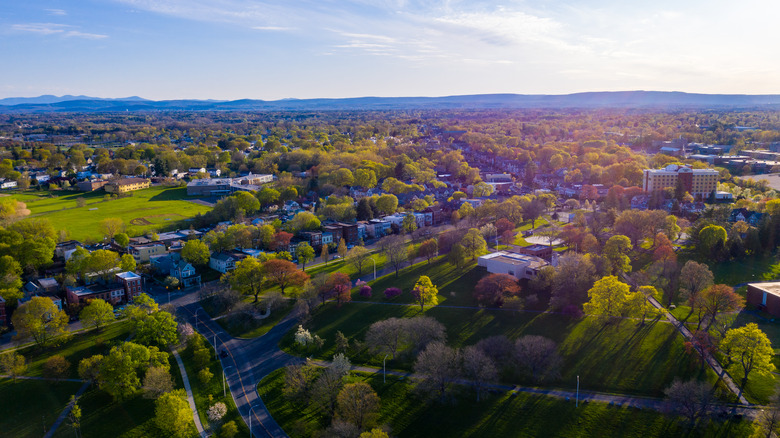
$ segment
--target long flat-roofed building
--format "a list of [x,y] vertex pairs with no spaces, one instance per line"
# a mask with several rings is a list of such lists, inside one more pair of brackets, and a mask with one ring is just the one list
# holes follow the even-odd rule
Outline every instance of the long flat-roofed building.
[[780,317],[780,282],[761,282],[759,283],[749,283],[747,290],[747,302],[752,305],[756,306],[758,309],[763,310],[772,315]]
[[668,187],[675,188],[679,181],[686,192],[694,196],[706,197],[716,190],[719,174],[718,170],[710,169],[693,169],[689,166],[671,164],[663,169],[645,169],[643,172],[643,190],[649,193],[655,191],[662,190]]
[[540,269],[548,265],[546,261],[538,257],[507,251],[500,251],[478,257],[478,266],[486,267],[489,273],[507,274],[519,279],[532,279],[536,277]]

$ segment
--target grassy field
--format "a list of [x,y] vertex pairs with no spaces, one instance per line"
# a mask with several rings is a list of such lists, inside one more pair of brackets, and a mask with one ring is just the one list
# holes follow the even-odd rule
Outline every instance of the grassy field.
[[[210,361],[206,366],[214,375],[212,379],[207,383],[202,383],[198,377],[198,373],[200,369],[194,362],[192,351],[189,349],[183,349],[180,352],[190,383],[197,409],[204,428],[209,428],[209,423],[207,413],[208,408],[215,403],[221,401],[225,403],[228,408],[228,411],[222,422],[234,421],[238,427],[239,431],[238,436],[244,436],[248,435],[248,429],[236,408],[233,399],[228,390],[226,397],[223,397],[222,368],[220,363],[215,354],[214,350],[207,341],[203,344],[208,348],[211,353],[211,357]],[[209,402],[209,395],[213,396],[213,401]]]
[[[598,403],[583,403],[576,409],[574,402],[549,397],[518,393],[501,392],[492,394],[481,402],[475,402],[473,393],[463,388],[455,403],[437,404],[425,404],[414,394],[411,382],[389,375],[385,384],[380,374],[351,374],[349,381],[366,381],[376,390],[381,399],[380,424],[389,425],[392,436],[403,437],[582,437],[640,437],[644,438],[677,436],[684,437],[747,437],[751,431],[749,422],[736,420],[728,422],[701,421],[692,429],[680,420],[656,412],[616,407]],[[278,370],[265,378],[258,387],[258,391],[276,420],[292,438],[307,437],[327,426],[327,419],[322,417],[311,404],[304,406],[291,405],[283,396],[284,370]]]
[[[71,397],[81,387],[81,383],[73,382],[62,382],[55,384],[46,381],[26,380],[18,380],[15,384],[11,379],[1,378],[0,383],[0,400],[2,400],[3,413],[0,417],[0,435],[10,437],[41,437],[48,428],[52,425]],[[68,436],[72,436],[72,430],[68,430]],[[61,426],[65,429],[70,429],[66,426]]]
[[[186,188],[174,188],[158,186],[133,192],[131,197],[104,201],[105,193],[101,191],[87,193],[63,191],[39,192],[31,191],[12,193],[13,198],[26,203],[31,212],[31,217],[44,217],[49,219],[56,229],[65,229],[69,231],[71,238],[79,240],[102,238],[98,230],[98,224],[103,218],[118,217],[125,221],[130,235],[142,234],[148,231],[156,231],[187,226],[180,222],[201,213],[209,211],[209,207],[187,201]],[[87,202],[84,207],[77,207],[77,198],[82,198]]]

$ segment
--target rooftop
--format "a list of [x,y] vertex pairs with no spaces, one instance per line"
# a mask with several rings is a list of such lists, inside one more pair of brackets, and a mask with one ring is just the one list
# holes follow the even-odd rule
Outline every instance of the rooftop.
[[537,257],[506,251],[499,251],[493,253],[481,256],[480,259],[493,260],[518,266],[528,266],[534,268],[540,268],[546,266],[548,263],[544,260]]
[[748,283],[748,286],[754,287],[771,295],[775,296],[780,297],[780,282],[762,282],[758,283]]
[[116,274],[118,278],[119,277],[126,280],[135,279],[141,279],[140,275],[130,271],[126,271],[128,272],[124,272]]

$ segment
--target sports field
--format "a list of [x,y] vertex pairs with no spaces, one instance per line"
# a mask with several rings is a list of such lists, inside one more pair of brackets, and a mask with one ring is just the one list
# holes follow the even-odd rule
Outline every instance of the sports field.
[[[210,208],[187,200],[186,188],[157,186],[132,192],[132,196],[124,198],[104,201],[105,192],[99,191],[89,193],[58,191],[29,191],[12,193],[11,196],[26,204],[31,211],[30,217],[41,217],[48,218],[57,230],[64,229],[69,231],[71,238],[79,240],[102,239],[98,226],[102,219],[117,217],[123,219],[127,227],[128,234],[132,236],[146,232],[188,227],[185,220],[198,214],[208,212]],[[78,207],[78,198],[83,198],[86,206]]]

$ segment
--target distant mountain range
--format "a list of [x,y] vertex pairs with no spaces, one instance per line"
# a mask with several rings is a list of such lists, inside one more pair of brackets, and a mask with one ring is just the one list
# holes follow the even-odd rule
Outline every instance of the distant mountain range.
[[617,92],[591,92],[557,95],[486,94],[437,97],[384,97],[289,99],[270,101],[245,99],[230,101],[208,100],[171,100],[153,101],[134,96],[132,97],[111,99],[69,95],[60,97],[48,95],[29,98],[10,98],[0,99],[0,113],[155,111],[301,111],[324,110],[393,110],[416,109],[503,109],[556,108],[566,109],[581,108],[751,108],[773,106],[780,106],[780,95],[754,95],[700,94],[677,92],[638,91],[621,91]]

